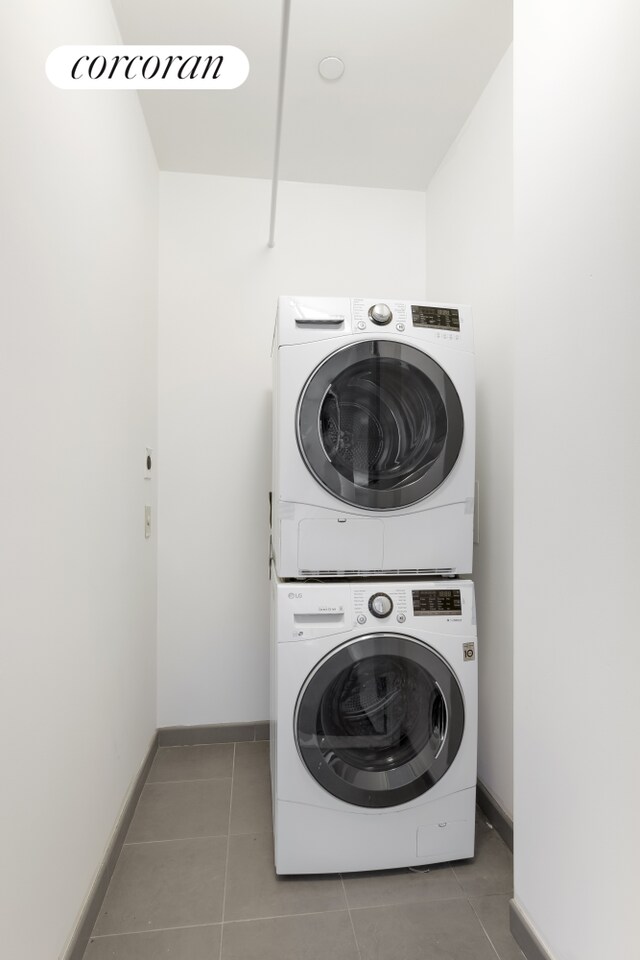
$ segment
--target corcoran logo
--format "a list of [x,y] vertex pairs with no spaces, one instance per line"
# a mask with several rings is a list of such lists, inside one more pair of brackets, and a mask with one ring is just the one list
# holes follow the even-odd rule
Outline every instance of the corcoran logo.
[[51,83],[62,89],[109,89],[113,90],[134,89],[171,89],[200,90],[233,89],[243,84],[249,73],[249,61],[243,51],[234,46],[114,45],[100,45],[76,46],[60,46],[52,51],[46,61],[46,74]]

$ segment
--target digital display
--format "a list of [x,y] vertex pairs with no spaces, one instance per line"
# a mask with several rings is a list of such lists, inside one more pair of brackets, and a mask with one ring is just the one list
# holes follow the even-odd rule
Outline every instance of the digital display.
[[459,310],[454,308],[447,308],[417,305],[411,305],[412,321],[414,326],[460,332],[460,321]]
[[461,615],[461,590],[441,589],[429,590],[412,590],[413,608],[414,616]]

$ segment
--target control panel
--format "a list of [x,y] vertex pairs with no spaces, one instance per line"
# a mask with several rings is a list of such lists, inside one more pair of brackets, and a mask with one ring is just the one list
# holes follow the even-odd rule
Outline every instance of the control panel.
[[372,332],[380,328],[390,331],[404,332],[409,321],[408,303],[400,301],[379,302],[360,299],[352,299],[353,331],[359,333]]
[[458,308],[449,308],[421,305],[411,305],[412,322],[413,326],[455,332],[460,332],[460,316]]
[[422,589],[412,591],[413,613],[417,616],[460,616],[462,612],[461,591],[454,589]]
[[[470,587],[466,582],[463,588],[434,582],[423,586],[419,583],[365,582],[345,584],[288,583],[283,590],[286,606],[287,628],[281,640],[292,641],[309,640],[347,635],[355,629],[363,633],[379,630],[411,631],[411,622],[417,628],[416,619],[424,617],[441,617],[441,621],[420,624],[424,630],[455,631],[454,623],[464,622],[463,608],[468,599],[468,595],[463,599],[462,593]],[[471,611],[466,609],[467,621]]]
[[282,296],[278,300],[278,321],[276,325],[277,346],[302,343],[334,337],[345,337],[353,334],[366,338],[407,338],[473,352],[473,334],[470,308],[462,304],[366,298]]
[[419,335],[429,331],[435,340],[460,341],[462,334],[462,318],[460,309],[456,307],[422,304],[414,304],[404,301],[376,301],[354,298],[351,302],[353,325],[353,332],[370,335],[382,330],[386,333],[396,333],[411,332]]
[[397,587],[390,584],[384,584],[384,591],[373,589],[372,584],[361,587],[355,586],[353,592],[353,604],[355,621],[359,626],[384,621],[401,624],[405,623],[409,611],[407,588]]

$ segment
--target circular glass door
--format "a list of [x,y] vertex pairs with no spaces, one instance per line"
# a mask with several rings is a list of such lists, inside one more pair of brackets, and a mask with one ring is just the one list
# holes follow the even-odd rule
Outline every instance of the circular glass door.
[[318,366],[305,385],[297,409],[297,442],[307,466],[319,482],[334,495],[347,503],[369,509],[394,509],[417,502],[432,493],[450,473],[460,453],[464,427],[462,406],[457,391],[445,371],[429,356],[411,345],[385,340],[366,340],[344,347],[327,358]]
[[354,805],[376,808],[399,805],[424,794],[446,773],[458,753],[464,729],[464,703],[459,684],[449,665],[426,644],[402,635],[381,633],[363,636],[340,647],[319,663],[307,680],[296,705],[294,732],[299,753],[312,776],[332,795]]

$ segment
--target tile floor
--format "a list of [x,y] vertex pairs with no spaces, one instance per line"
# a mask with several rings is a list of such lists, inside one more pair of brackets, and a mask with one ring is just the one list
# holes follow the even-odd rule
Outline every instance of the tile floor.
[[160,747],[155,758],[83,960],[389,960],[524,960],[508,929],[508,902],[512,888],[511,854],[500,838],[478,815],[476,859],[426,868],[375,873],[277,879],[273,869],[269,779],[268,742],[245,742],[184,747]]

